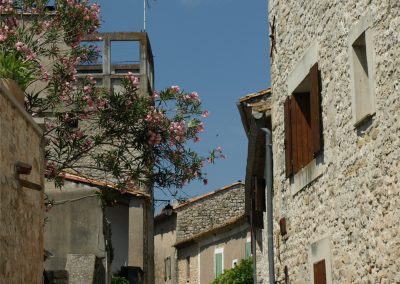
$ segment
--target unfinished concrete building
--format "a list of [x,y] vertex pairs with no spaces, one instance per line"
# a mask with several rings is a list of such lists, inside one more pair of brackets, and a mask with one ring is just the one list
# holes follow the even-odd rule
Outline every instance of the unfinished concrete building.
[[[50,271],[67,270],[71,283],[91,283],[95,278],[96,283],[108,283],[112,274],[118,273],[129,279],[130,283],[154,283],[153,260],[153,222],[152,189],[145,187],[136,189],[118,197],[116,207],[104,208],[96,194],[104,186],[112,186],[105,182],[94,178],[88,173],[85,177],[66,174],[66,186],[60,190],[54,188],[53,184],[47,184],[46,191],[50,198],[55,199],[55,208],[48,213],[49,222],[45,229],[45,248],[51,251],[55,256],[46,261],[45,268]],[[154,85],[154,73],[153,58],[150,44],[147,34],[143,32],[126,32],[122,33],[99,33],[84,39],[83,44],[95,44],[100,50],[100,62],[77,66],[77,79],[91,74],[99,87],[104,87],[114,92],[118,92],[121,87],[121,79],[131,73],[140,79],[139,89],[142,95],[148,95],[152,93]]]

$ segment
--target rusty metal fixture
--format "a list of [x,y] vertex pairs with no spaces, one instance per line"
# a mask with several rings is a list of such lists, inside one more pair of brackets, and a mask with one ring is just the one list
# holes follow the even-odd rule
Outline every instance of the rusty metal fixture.
[[280,232],[281,236],[283,236],[287,234],[286,222],[286,218],[284,217],[282,217],[279,222],[280,228]]
[[31,173],[32,167],[32,166],[26,163],[25,163],[18,161],[15,165],[15,170],[17,174],[21,174],[28,175]]

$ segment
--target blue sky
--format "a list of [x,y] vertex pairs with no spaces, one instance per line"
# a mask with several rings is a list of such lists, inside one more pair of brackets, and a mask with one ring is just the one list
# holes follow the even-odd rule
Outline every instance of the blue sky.
[[[151,42],[155,64],[155,79],[156,89],[162,89],[168,86],[177,85],[188,91],[197,91],[200,95],[205,109],[210,110],[210,117],[205,121],[206,131],[201,137],[201,142],[194,145],[200,153],[208,154],[206,150],[221,146],[227,156],[227,160],[218,160],[215,165],[205,167],[209,180],[207,187],[197,181],[188,185],[184,190],[188,196],[194,196],[211,191],[239,180],[244,180],[247,154],[247,139],[243,130],[236,104],[240,97],[270,87],[268,52],[268,35],[267,0],[149,0],[150,7],[147,11],[147,30]],[[139,31],[143,29],[143,0],[102,0],[97,2],[101,5],[103,24],[101,31]],[[170,199],[158,191],[156,198]]]

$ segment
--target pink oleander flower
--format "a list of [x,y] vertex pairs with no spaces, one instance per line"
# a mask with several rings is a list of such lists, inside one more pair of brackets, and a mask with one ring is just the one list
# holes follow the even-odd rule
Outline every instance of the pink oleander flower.
[[89,95],[85,95],[83,98],[86,102],[89,108],[92,108],[94,105],[94,103],[92,99]]
[[149,138],[148,143],[151,145],[157,145],[161,143],[161,135],[157,133],[155,133],[151,131],[149,131]]
[[201,133],[204,132],[204,123],[202,122],[196,127],[196,131]]
[[133,72],[128,72],[128,74],[126,78],[129,80],[132,85],[138,85],[139,83],[139,78],[132,73]]
[[172,86],[169,88],[174,92],[179,93],[180,91],[180,87],[176,85]]
[[222,152],[222,149],[219,145],[216,149],[217,152]]
[[175,142],[181,143],[185,141],[186,137],[186,131],[185,122],[183,119],[182,121],[176,122],[172,122],[169,128],[171,135],[172,141]]
[[83,92],[87,94],[91,92],[91,88],[92,89],[90,85],[85,85],[83,89]]
[[90,139],[86,139],[84,143],[82,145],[82,149],[84,150],[88,150],[93,144],[93,143]]
[[190,98],[196,101],[200,102],[200,100],[199,96],[197,92],[193,92],[190,94]]
[[209,111],[205,110],[202,115],[202,117],[207,118],[208,118],[209,114]]

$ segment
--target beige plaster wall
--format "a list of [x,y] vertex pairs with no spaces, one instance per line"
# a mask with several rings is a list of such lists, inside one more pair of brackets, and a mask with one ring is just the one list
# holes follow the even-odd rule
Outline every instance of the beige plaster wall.
[[[155,283],[169,283],[167,284],[177,283],[177,273],[176,250],[173,246],[176,241],[176,215],[172,215],[174,216],[169,216],[160,221],[155,220],[154,233],[154,265]],[[171,279],[165,279],[165,265],[164,261],[167,257],[171,257]]]

